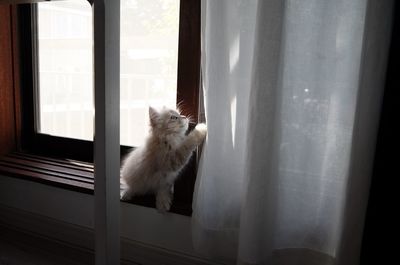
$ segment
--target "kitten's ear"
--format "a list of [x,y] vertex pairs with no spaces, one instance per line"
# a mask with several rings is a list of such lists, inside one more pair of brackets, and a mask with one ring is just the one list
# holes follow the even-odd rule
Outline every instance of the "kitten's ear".
[[156,121],[158,117],[158,113],[157,110],[150,106],[149,107],[149,113],[150,123],[152,126],[156,125]]

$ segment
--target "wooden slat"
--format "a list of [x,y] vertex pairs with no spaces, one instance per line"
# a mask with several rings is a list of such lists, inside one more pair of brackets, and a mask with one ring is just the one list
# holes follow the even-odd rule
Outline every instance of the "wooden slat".
[[93,193],[94,185],[94,179],[93,174],[87,167],[87,165],[81,166],[73,164],[69,167],[67,161],[61,160],[51,159],[50,163],[48,158],[37,156],[28,155],[21,153],[12,153],[0,158],[0,172],[4,175],[17,177],[55,186],[60,186],[71,190],[84,192],[87,193]]
[[52,172],[52,174],[58,174],[70,176],[77,177],[81,178],[84,181],[89,181],[93,182],[93,173],[88,172],[83,170],[73,169],[68,168],[60,166],[56,166],[45,163],[40,163],[39,161],[23,160],[11,157],[5,156],[7,157],[3,157],[0,163],[4,163],[17,166],[25,167],[31,170],[39,170],[41,171]]
[[91,164],[87,164],[82,162],[64,159],[54,159],[46,157],[42,157],[29,154],[25,154],[13,153],[8,155],[7,156],[7,157],[19,159],[23,159],[28,161],[37,162],[41,163],[41,164],[45,163],[45,164],[57,166],[62,168],[66,168],[74,170],[84,171],[93,173],[93,165]]
[[59,159],[46,156],[42,156],[36,155],[29,153],[24,153],[23,155],[27,157],[44,159],[44,160],[48,161],[52,161],[54,162],[68,164],[66,165],[73,164],[79,164],[80,166],[88,168],[93,169],[93,164],[91,163],[69,159]]
[[93,184],[93,179],[89,179],[76,176],[72,175],[53,171],[42,168],[36,168],[29,165],[25,165],[3,162],[5,161],[0,161],[0,165],[2,166],[6,166],[13,169],[22,170],[26,172],[38,174],[41,174],[47,177],[61,178],[63,179],[81,182],[86,183]]
[[32,178],[36,178],[36,180],[39,180],[47,182],[58,183],[66,184],[72,187],[79,187],[88,189],[93,190],[93,184],[85,182],[79,180],[69,179],[63,176],[61,177],[50,174],[44,174],[43,172],[37,171],[32,171],[26,170],[26,168],[11,167],[8,165],[3,165],[0,161],[0,171],[10,173],[14,176],[20,176]]

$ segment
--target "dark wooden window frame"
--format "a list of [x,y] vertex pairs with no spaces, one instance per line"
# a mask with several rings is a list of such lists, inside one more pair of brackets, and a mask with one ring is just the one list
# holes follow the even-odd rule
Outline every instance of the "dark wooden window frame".
[[[81,192],[93,194],[93,142],[38,133],[36,129],[36,118],[38,114],[35,104],[38,100],[36,90],[38,86],[37,57],[35,53],[37,46],[35,17],[36,5],[25,4],[10,7],[11,25],[13,36],[13,68],[15,116],[12,126],[15,126],[15,148],[10,148],[9,152],[0,159],[0,173],[32,180]],[[180,108],[184,115],[191,116],[197,118],[199,114],[200,54],[200,0],[180,0],[179,40],[177,88],[177,102],[181,103]],[[175,184],[174,202],[171,208],[171,212],[187,215],[191,215],[191,208],[197,163],[196,155],[194,155],[187,166],[182,172]],[[135,198],[129,202],[150,207],[154,207],[154,195],[150,195]],[[133,147],[121,146],[121,158]],[[192,129],[195,124],[191,124]]]

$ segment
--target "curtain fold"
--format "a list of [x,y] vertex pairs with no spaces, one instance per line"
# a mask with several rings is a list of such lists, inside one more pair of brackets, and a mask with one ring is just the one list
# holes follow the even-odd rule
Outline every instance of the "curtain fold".
[[324,0],[212,1],[202,0],[202,70],[204,97],[208,134],[201,158],[193,202],[193,242],[196,249],[204,254],[229,263],[244,264],[356,264],[358,258],[371,169],[380,103],[383,89],[386,57],[390,38],[390,20],[392,1],[342,0]]

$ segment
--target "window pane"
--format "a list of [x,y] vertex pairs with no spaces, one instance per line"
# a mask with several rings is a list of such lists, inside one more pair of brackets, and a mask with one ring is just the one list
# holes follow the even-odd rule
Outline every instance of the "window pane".
[[176,107],[177,88],[176,90],[177,77],[178,40],[179,22],[179,0],[121,0],[121,144],[136,146],[141,144],[148,131],[148,105],[157,106],[164,106]]
[[92,12],[90,4],[84,0],[72,0],[38,4],[38,54],[39,74],[40,132],[48,134],[73,138],[92,140],[93,136],[93,67]]
[[[90,5],[84,0],[76,0],[65,2],[40,3],[38,9],[40,112],[40,132],[55,135],[73,138],[92,140],[93,132],[93,94],[92,39],[92,13]],[[176,96],[179,18],[179,0],[121,0],[121,144],[134,146],[141,145],[148,131],[148,105],[174,107],[176,103]]]

